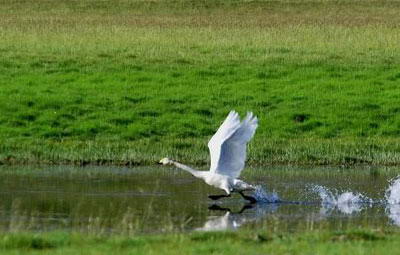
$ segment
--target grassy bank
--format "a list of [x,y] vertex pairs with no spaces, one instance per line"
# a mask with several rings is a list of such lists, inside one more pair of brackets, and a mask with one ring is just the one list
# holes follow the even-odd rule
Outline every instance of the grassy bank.
[[223,254],[257,254],[264,253],[285,254],[391,254],[399,252],[398,243],[400,235],[396,233],[366,230],[349,230],[341,232],[310,232],[299,235],[281,234],[273,235],[261,232],[236,232],[214,233],[173,234],[162,236],[137,236],[133,237],[121,236],[85,236],[78,234],[57,233],[39,234],[0,234],[0,253],[9,254],[53,254],[107,254],[111,253],[116,254],[206,254],[214,253]]
[[[58,141],[46,140],[8,140],[0,145],[0,164],[62,164],[85,165],[89,164],[100,165],[124,165],[128,166],[141,165],[151,165],[156,163],[163,157],[167,156],[193,165],[202,166],[209,164],[209,154],[207,146],[207,138],[195,139],[167,138],[169,139],[142,139],[135,141],[125,141],[111,142],[107,140],[81,141],[71,140]],[[381,138],[357,139],[322,139],[310,138],[308,139],[284,139],[278,140],[264,139],[255,139],[249,148],[249,155],[248,163],[253,166],[290,164],[303,165],[334,165],[338,166],[365,165],[374,165],[397,166],[400,161],[400,139]]]
[[261,121],[251,148],[250,161],[254,164],[298,163],[303,164],[349,164],[362,163],[396,165],[400,164],[398,137],[400,133],[400,87],[400,36],[399,19],[400,4],[395,1],[265,1],[255,2],[233,1],[61,1],[6,1],[0,5],[0,163],[149,164],[166,155],[195,163],[207,162],[206,142],[230,110],[235,109],[243,114],[248,110],[254,111]]

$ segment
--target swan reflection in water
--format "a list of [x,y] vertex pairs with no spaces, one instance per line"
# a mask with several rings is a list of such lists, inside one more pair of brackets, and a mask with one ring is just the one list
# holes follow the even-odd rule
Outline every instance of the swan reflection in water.
[[225,211],[225,214],[221,216],[209,216],[203,227],[195,229],[201,231],[213,231],[234,230],[238,228],[242,225],[249,222],[253,222],[262,219],[266,214],[275,212],[280,204],[277,203],[260,203],[256,204],[247,204],[242,207],[240,211],[234,212],[229,208],[225,208],[214,204],[207,209],[217,211]]

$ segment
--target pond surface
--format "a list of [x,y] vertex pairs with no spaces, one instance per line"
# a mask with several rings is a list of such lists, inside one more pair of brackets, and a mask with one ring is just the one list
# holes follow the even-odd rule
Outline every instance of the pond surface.
[[360,227],[385,228],[400,228],[400,184],[393,180],[400,172],[400,168],[360,168],[356,169],[322,168],[269,167],[245,169],[242,179],[250,183],[260,185],[265,196],[274,192],[282,202],[276,203],[260,202],[251,206],[237,194],[214,202],[208,199],[208,195],[223,194],[185,172],[169,167],[145,167],[129,168],[107,167],[29,167],[25,166],[13,167],[2,166],[0,170],[0,231],[40,231],[63,230],[90,233],[116,233],[127,234],[203,230],[220,230],[244,228],[294,232],[315,229],[330,229],[341,230]]

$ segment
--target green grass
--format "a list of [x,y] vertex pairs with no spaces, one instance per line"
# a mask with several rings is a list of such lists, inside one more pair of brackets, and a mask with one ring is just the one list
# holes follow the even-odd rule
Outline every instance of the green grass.
[[365,254],[394,254],[399,252],[398,243],[400,239],[400,235],[396,233],[360,229],[340,232],[324,232],[314,231],[301,234],[292,235],[285,233],[273,235],[261,231],[249,232],[229,232],[215,233],[217,232],[182,234],[171,234],[163,236],[155,235],[130,237],[126,236],[89,236],[73,233],[52,233],[32,234],[28,233],[4,234],[0,235],[0,254],[7,254],[55,254],[173,254],[272,254]]
[[243,114],[250,109],[260,118],[260,125],[250,151],[250,161],[254,164],[296,163],[303,164],[349,164],[360,163],[399,165],[400,104],[400,58],[399,1],[260,1],[256,2],[234,1],[62,1],[5,1],[0,6],[0,161],[4,163],[148,164],[166,155],[203,165],[207,160],[206,142],[232,108]]
[[[116,141],[100,140],[88,141],[66,140],[61,141],[43,140],[8,140],[0,145],[3,164],[28,164],[32,163],[51,164],[64,164],[85,165],[89,164],[106,165],[153,165],[163,157],[168,156],[191,164],[204,165],[209,164],[209,153],[207,147],[207,138],[189,138],[185,139],[177,138],[158,139],[154,137],[135,141]],[[400,164],[400,146],[399,139],[382,138],[356,139],[318,139],[314,138],[300,139],[263,140],[257,136],[249,148],[249,155],[248,163],[253,166],[288,164],[307,165],[311,164],[318,165],[338,165],[342,166],[359,165],[380,165],[395,166]]]

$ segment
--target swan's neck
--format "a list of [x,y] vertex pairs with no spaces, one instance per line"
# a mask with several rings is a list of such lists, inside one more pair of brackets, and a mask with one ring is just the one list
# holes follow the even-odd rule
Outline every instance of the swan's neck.
[[206,171],[200,171],[193,169],[190,167],[175,161],[172,161],[172,162],[176,167],[186,171],[190,173],[194,176],[198,178],[204,179],[206,174]]

